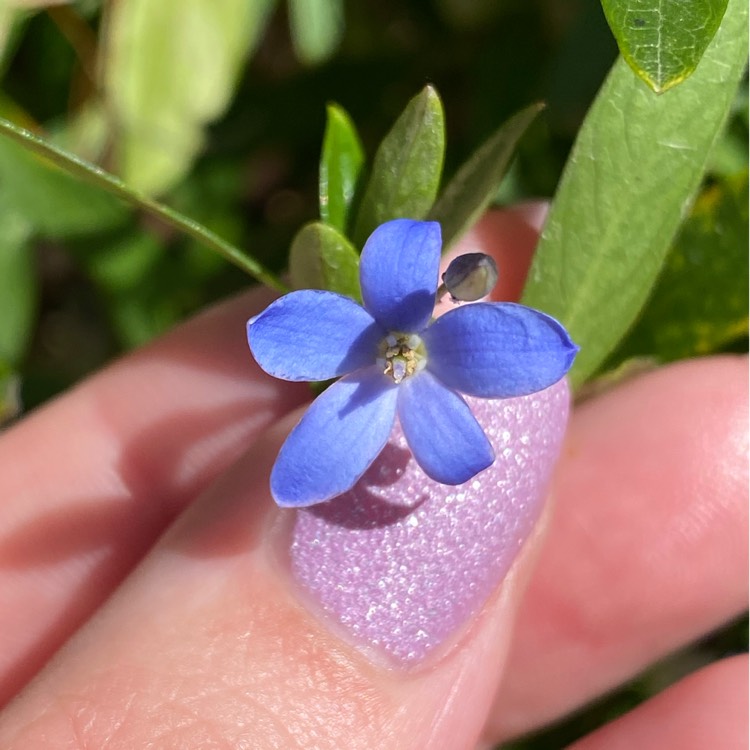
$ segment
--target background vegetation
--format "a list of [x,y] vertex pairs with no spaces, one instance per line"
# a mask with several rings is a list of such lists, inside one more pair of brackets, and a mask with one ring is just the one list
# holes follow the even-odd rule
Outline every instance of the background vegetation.
[[[607,19],[621,34],[640,26],[637,19],[617,24],[622,3],[591,0],[384,0],[346,3],[341,0],[132,0],[59,2],[0,0],[0,116],[120,176],[127,185],[198,221],[275,272],[284,270],[292,237],[305,222],[318,218],[318,170],[328,102],[339,102],[353,118],[369,158],[409,100],[430,82],[443,99],[448,140],[444,173],[451,176],[477,146],[516,111],[540,99],[548,106],[525,133],[513,162],[493,198],[498,204],[553,196],[585,116],[619,52]],[[0,422],[45,401],[121,352],[151,339],[195,310],[252,282],[240,269],[136,207],[68,176],[9,140],[0,137]],[[713,148],[702,145],[704,177],[695,203],[675,155],[674,180],[684,220],[677,235],[661,238],[667,262],[655,261],[648,277],[633,282],[649,298],[634,327],[626,317],[618,341],[608,340],[586,374],[637,366],[643,357],[663,361],[713,352],[747,350],[748,105],[746,80],[732,96],[729,117]],[[640,700],[696,665],[747,646],[744,621],[674,658],[597,707],[514,748],[557,748]],[[617,242],[636,249],[658,221],[646,219],[648,194],[642,209],[622,216]],[[594,228],[576,214],[588,209],[586,192],[569,189],[580,205],[568,206],[560,195],[554,215],[579,239]],[[692,82],[650,80],[655,87],[676,87],[659,98],[641,82],[628,83],[649,108],[652,101],[676,102],[678,90],[700,85],[700,65]],[[596,350],[599,309],[582,308],[579,326]],[[692,123],[675,123],[673,149],[691,149]],[[538,306],[556,313],[550,295],[538,286],[527,291]],[[605,178],[616,191],[633,184],[614,168]],[[540,257],[548,270],[554,239],[546,236]],[[634,146],[612,135],[611,154]],[[709,110],[713,88],[698,91]],[[620,269],[627,279],[642,262]],[[699,2],[710,13],[723,3]],[[616,91],[598,101],[617,103]]]

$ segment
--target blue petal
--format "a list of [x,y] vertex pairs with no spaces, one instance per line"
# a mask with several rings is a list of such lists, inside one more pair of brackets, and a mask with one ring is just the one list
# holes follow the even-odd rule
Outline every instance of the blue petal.
[[427,368],[447,386],[465,394],[489,398],[504,398],[524,395],[542,390],[560,380],[570,368],[578,350],[561,324],[548,315],[519,304],[507,303],[476,303],[459,308],[442,316],[422,335],[427,351]]
[[424,372],[406,381],[400,387],[398,399],[398,415],[405,437],[418,464],[429,477],[441,483],[452,485],[461,484],[492,464],[494,460],[494,452],[488,440],[469,407],[459,395],[444,386],[428,372]]
[[280,507],[304,507],[328,500],[350,489],[380,453],[388,439],[395,419],[397,388],[392,380],[384,376],[379,369],[372,367],[346,377],[331,386],[316,399],[284,443],[271,473],[271,492]]
[[367,240],[362,253],[360,267],[360,279],[364,306],[382,326],[390,331],[419,332],[427,325],[434,308],[437,288],[441,246],[440,225],[436,222],[427,222],[398,219],[379,226]]
[[378,345],[385,334],[368,313],[350,298],[329,292],[314,290],[303,290],[288,294],[276,300],[259,315],[248,321],[247,332],[249,345],[253,355],[262,369],[277,378],[294,381],[327,380],[373,364],[376,358]]

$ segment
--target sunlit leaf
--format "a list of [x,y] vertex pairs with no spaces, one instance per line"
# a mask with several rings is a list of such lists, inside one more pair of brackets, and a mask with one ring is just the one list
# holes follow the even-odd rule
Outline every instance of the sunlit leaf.
[[364,153],[355,128],[346,112],[339,106],[332,104],[327,107],[327,120],[320,165],[319,190],[320,213],[322,221],[345,233],[348,225],[349,211],[364,161]]
[[636,79],[623,61],[618,61],[586,117],[560,183],[530,273],[523,302],[552,314],[564,323],[581,349],[571,375],[577,385],[592,374],[631,326],[657,277],[686,209],[696,190],[733,100],[745,65],[747,52],[747,9],[743,0],[732,0],[720,29],[693,77],[667,94],[657,98]]
[[718,29],[727,6],[727,0],[602,0],[603,9],[623,56],[639,77],[645,81],[655,92],[660,93],[681,82],[695,70],[705,51]]
[[384,222],[396,218],[424,219],[435,199],[442,171],[445,143],[445,130],[442,104],[434,88],[428,86],[412,99],[378,148],[357,217],[354,233],[355,243],[360,247],[375,228]]
[[739,87],[727,125],[724,130],[711,155],[711,162],[708,169],[709,174],[717,176],[732,177],[741,173],[748,168],[750,152],[748,140],[748,89],[746,85]]
[[499,185],[507,170],[519,139],[544,106],[535,103],[518,113],[500,127],[461,167],[443,191],[430,212],[429,217],[441,223],[444,250],[458,240],[482,214],[495,196]]
[[102,63],[105,96],[118,125],[116,148],[120,174],[127,184],[150,195],[164,192],[184,176],[202,145],[204,127],[225,110],[235,89],[242,65],[263,31],[274,0],[120,0],[109,4],[106,41]]
[[712,185],[701,194],[678,236],[656,287],[640,319],[616,353],[618,360],[635,356],[652,355],[664,361],[713,352],[748,332],[748,179],[746,174]]
[[349,296],[359,301],[361,297],[359,281],[359,258],[355,249],[347,239],[333,227],[319,222],[313,222],[302,228],[293,241],[290,251],[290,274],[293,286],[298,289],[324,289]]
[[344,16],[342,0],[288,0],[291,36],[298,58],[309,65],[322,62],[334,52],[338,45],[344,30]]

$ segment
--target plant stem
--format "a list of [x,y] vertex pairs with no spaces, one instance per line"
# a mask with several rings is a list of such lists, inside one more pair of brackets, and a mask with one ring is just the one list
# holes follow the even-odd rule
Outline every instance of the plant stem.
[[264,284],[280,292],[288,292],[288,288],[272,272],[201,224],[183,215],[167,206],[128,188],[121,180],[97,166],[92,164],[49,143],[30,132],[0,117],[0,132],[29,150],[41,155],[67,172],[90,182],[153,216],[164,223],[173,227],[182,233],[195,239]]

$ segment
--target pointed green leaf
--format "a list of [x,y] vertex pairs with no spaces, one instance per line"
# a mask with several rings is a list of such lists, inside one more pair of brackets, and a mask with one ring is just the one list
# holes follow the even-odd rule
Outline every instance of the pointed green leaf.
[[289,0],[289,16],[291,36],[297,55],[302,62],[312,65],[322,62],[336,50],[344,31],[344,14],[341,0]]
[[364,161],[364,153],[354,125],[345,111],[337,105],[332,104],[327,107],[327,120],[320,165],[319,188],[319,196],[321,220],[345,233],[347,228],[349,211],[355,192]]
[[118,125],[116,148],[120,174],[126,183],[151,195],[165,192],[183,177],[202,146],[204,127],[224,111],[232,96],[244,61],[259,39],[275,0],[119,0],[108,5],[107,34],[102,59],[104,91],[108,106]]
[[457,241],[478,219],[496,194],[498,187],[508,168],[518,141],[544,105],[539,103],[523,109],[501,126],[461,167],[445,188],[430,212],[429,217],[441,223],[444,251]]
[[27,130],[23,129],[0,117],[0,134],[34,153],[42,156],[68,173],[84,180],[142,210],[187,236],[198,241],[261,282],[280,291],[286,291],[286,286],[254,259],[195,221],[170,208],[132,190],[117,178],[98,167],[45,141]]
[[444,118],[442,104],[434,88],[427,86],[411,101],[382,142],[376,154],[371,172],[358,214],[354,234],[355,244],[361,248],[367,238],[375,228],[384,222],[396,218],[422,219],[426,216],[436,197],[442,171],[445,143]]
[[697,189],[732,102],[746,62],[747,46],[747,9],[743,0],[731,0],[721,27],[695,74],[679,87],[658,98],[640,84],[622,60],[617,62],[588,114],[564,171],[529,276],[522,302],[548,312],[564,323],[581,349],[572,371],[573,382],[579,384],[595,371],[633,323],[659,273],[690,199]]
[[748,332],[748,178],[746,174],[711,185],[703,192],[696,202],[691,215],[682,227],[649,302],[634,328],[619,348],[615,356],[620,360],[636,356],[652,355],[666,361],[713,352]]
[[293,286],[298,289],[323,289],[347,295],[360,302],[361,296],[359,281],[359,257],[355,249],[348,240],[333,227],[319,222],[313,222],[302,228],[295,237],[290,250],[290,274]]
[[692,74],[719,27],[727,6],[727,0],[602,0],[602,5],[609,24],[624,58],[639,77],[647,83],[655,92],[660,93],[676,85]]

